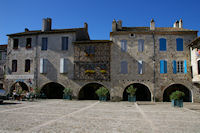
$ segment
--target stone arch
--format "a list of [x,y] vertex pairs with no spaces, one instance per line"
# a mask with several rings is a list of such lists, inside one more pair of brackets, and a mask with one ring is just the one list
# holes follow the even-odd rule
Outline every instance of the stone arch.
[[103,86],[107,88],[109,92],[109,93],[107,97],[108,100],[110,100],[110,92],[108,88],[104,85],[102,83],[94,82],[90,82],[92,83],[87,83],[80,88],[78,95],[78,99],[81,100],[97,100],[99,99],[96,93],[95,92],[96,90]]
[[41,87],[41,93],[45,94],[46,97],[50,99],[62,99],[63,97],[63,91],[65,87],[59,83],[55,82],[50,82],[48,83],[47,83]]
[[192,92],[189,88],[182,84],[176,83],[178,84],[172,84],[165,88],[163,94],[163,102],[170,102],[170,98],[169,97],[171,94],[172,93],[177,90],[181,91],[185,93],[185,95],[183,99],[184,102],[192,102]]
[[18,81],[16,82],[12,85],[10,89],[10,93],[14,92],[12,91],[14,90],[18,87],[20,86],[21,87],[23,91],[28,91],[29,92],[30,91],[28,86],[25,82],[21,81]]
[[136,88],[137,88],[136,95],[136,100],[139,101],[151,101],[151,99],[152,95],[150,94],[152,94],[150,90],[147,86],[147,85],[140,83],[131,83],[133,84],[129,84],[128,87],[127,85],[123,92],[123,101],[127,101],[128,99],[128,93],[126,91],[129,86],[132,85]]

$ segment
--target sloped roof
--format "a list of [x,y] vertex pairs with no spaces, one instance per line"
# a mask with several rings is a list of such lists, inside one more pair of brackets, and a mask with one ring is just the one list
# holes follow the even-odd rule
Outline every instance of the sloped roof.
[[200,48],[200,37],[198,37],[192,41],[188,46],[194,48]]

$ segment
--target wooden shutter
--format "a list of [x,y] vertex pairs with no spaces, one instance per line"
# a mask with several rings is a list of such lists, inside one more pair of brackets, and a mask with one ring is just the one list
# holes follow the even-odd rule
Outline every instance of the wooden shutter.
[[166,51],[166,39],[162,38],[160,40],[159,38],[160,47],[160,51]]
[[68,50],[68,37],[62,37],[62,50]]
[[163,74],[164,72],[164,60],[160,60],[160,73]]
[[177,69],[176,66],[177,68],[176,64],[176,60],[173,60],[172,65],[173,63],[173,73],[176,74],[177,73]]
[[177,47],[177,51],[183,51],[183,39],[179,38],[177,38],[176,41]]
[[68,66],[67,62],[68,63],[67,59],[63,58],[61,58],[60,61],[60,73],[66,73],[67,71],[67,64]]
[[187,62],[188,61],[184,60],[184,72],[186,75],[187,71]]
[[128,73],[128,69],[127,66],[128,66],[126,61],[122,61],[121,64],[121,73],[123,74],[127,74]]
[[40,73],[47,73],[47,64],[48,66],[47,62],[48,63],[47,59],[41,58],[40,59]]
[[167,61],[164,61],[164,73],[167,73]]
[[46,38],[42,38],[42,50],[47,50],[48,44],[48,39]]
[[127,50],[127,40],[122,40],[121,43],[121,50],[122,52],[126,52]]

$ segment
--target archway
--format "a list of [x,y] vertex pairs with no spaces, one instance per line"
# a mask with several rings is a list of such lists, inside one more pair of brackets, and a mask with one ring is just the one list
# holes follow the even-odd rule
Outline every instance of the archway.
[[[98,100],[99,98],[97,94],[95,92],[96,90],[103,86],[104,85],[102,85],[98,83],[90,83],[82,87],[79,93],[79,97],[78,95],[79,100]],[[110,98],[110,94],[108,94],[107,99],[108,101]]]
[[26,84],[26,83],[19,81],[17,82],[15,82],[11,87],[10,91],[11,95],[14,89],[15,90],[20,87],[22,90],[22,91],[26,91],[29,92],[29,88]]
[[184,95],[183,100],[185,102],[191,102],[192,101],[192,97],[191,92],[188,88],[181,84],[175,84],[171,85],[165,89],[164,93],[163,94],[163,102],[170,102],[170,96],[173,92],[177,90],[181,91],[185,93],[185,97]]
[[55,82],[50,82],[52,83],[48,83],[43,86],[41,90],[41,93],[44,93],[47,98],[50,99],[62,99],[63,97],[63,91],[65,87],[60,84]]
[[[133,85],[136,89],[137,87],[136,96],[136,100],[139,101],[151,101],[151,93],[148,87],[143,84],[137,83],[133,83],[135,84],[130,84]],[[126,87],[123,93],[123,101],[127,101],[128,99],[128,93],[126,91],[127,89],[130,85]]]

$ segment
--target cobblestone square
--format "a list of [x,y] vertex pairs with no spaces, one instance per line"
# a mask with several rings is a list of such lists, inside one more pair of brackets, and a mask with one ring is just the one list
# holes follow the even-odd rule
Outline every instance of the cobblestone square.
[[0,132],[5,133],[55,133],[122,133],[200,133],[200,104],[196,103],[184,103],[184,108],[172,108],[170,103],[155,103],[147,102],[149,103],[141,102],[136,103],[124,102],[111,102],[87,101],[80,101],[54,100],[38,100],[33,102],[23,101],[4,101],[4,105],[0,105],[0,119],[1,117],[0,126]]

